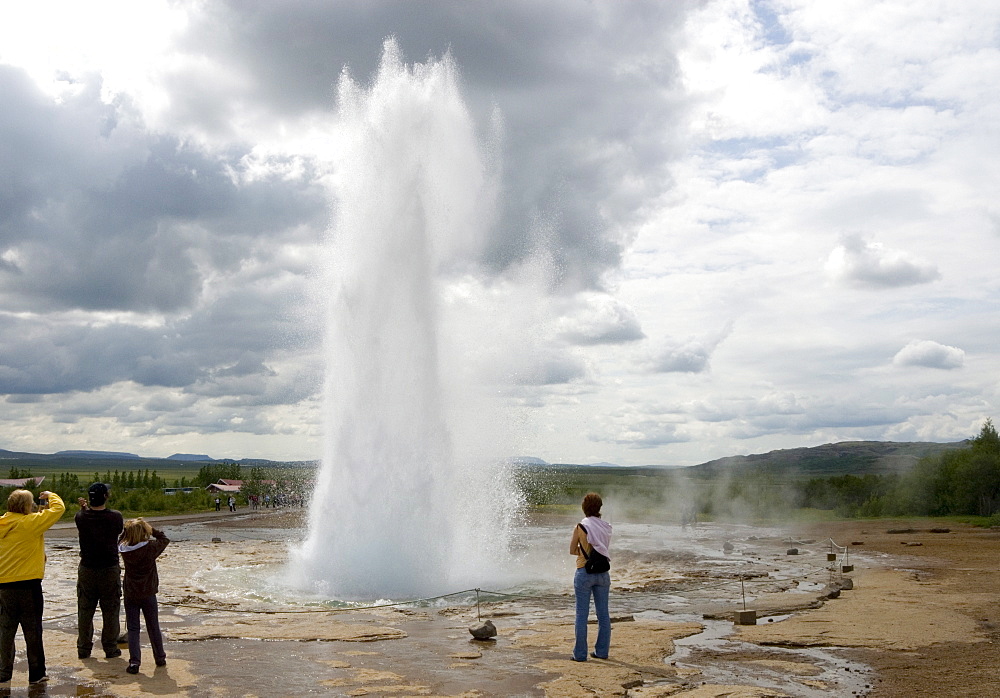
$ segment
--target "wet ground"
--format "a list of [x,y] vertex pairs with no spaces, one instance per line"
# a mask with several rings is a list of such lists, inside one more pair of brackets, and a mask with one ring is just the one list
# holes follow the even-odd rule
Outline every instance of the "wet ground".
[[[697,691],[709,686],[757,687],[726,695],[863,695],[873,681],[869,669],[836,647],[765,647],[740,639],[732,620],[735,610],[757,608],[760,624],[784,622],[795,610],[818,605],[822,590],[842,577],[843,551],[821,540],[796,541],[779,529],[713,524],[682,528],[673,524],[615,523],[611,609],[614,625],[611,661],[569,662],[573,631],[572,558],[566,551],[574,519],[540,519],[520,531],[517,570],[499,588],[468,592],[418,604],[347,610],[316,606],[316,599],[291,596],[279,581],[290,544],[300,538],[298,511],[165,520],[161,524],[173,541],[161,561],[161,620],[167,641],[168,667],[154,668],[148,656],[138,677],[125,674],[125,658],[77,660],[75,654],[75,568],[78,560],[74,528],[63,525],[47,534],[49,560],[45,583],[45,638],[51,682],[29,693],[21,652],[9,695],[188,695],[192,696],[281,695],[724,695]],[[481,618],[490,618],[499,630],[492,642],[473,641],[467,628]],[[852,552],[852,564],[873,567],[884,561]]]

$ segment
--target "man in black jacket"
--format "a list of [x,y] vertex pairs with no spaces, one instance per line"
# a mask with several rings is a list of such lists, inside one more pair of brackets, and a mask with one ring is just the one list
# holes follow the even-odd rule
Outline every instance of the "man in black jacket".
[[81,659],[91,656],[93,641],[93,619],[98,603],[101,608],[103,622],[101,641],[106,658],[122,656],[117,643],[120,632],[120,613],[122,586],[118,549],[118,541],[123,528],[123,517],[120,512],[106,507],[109,491],[108,485],[97,482],[88,489],[88,500],[79,497],[80,511],[74,516],[79,535],[81,561],[78,570],[77,596],[78,602],[78,655]]

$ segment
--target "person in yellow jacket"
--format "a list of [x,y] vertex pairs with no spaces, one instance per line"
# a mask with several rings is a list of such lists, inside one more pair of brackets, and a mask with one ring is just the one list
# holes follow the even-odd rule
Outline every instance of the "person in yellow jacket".
[[60,519],[66,507],[58,495],[47,491],[40,494],[42,509],[35,511],[33,496],[30,491],[19,489],[11,493],[7,501],[7,513],[0,517],[0,684],[8,682],[12,679],[14,659],[14,639],[19,624],[25,640],[29,669],[29,683],[35,684],[47,681],[42,635],[43,597],[41,583],[45,568],[44,532]]

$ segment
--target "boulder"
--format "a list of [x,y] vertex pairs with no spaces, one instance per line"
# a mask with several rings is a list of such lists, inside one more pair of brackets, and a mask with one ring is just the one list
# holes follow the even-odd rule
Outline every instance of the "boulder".
[[469,627],[469,631],[476,640],[489,640],[497,635],[497,630],[492,621],[488,620],[484,622],[476,624]]
[[821,598],[834,599],[839,597],[841,593],[841,588],[837,584],[832,584],[827,586],[821,591],[820,596]]

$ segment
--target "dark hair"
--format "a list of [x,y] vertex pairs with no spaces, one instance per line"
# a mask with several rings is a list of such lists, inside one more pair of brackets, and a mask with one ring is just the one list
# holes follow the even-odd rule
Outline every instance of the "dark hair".
[[582,503],[582,509],[585,516],[592,517],[600,517],[600,510],[603,504],[602,499],[599,494],[591,492],[586,495],[585,496]]
[[88,497],[90,505],[94,507],[99,507],[105,504],[109,495],[109,487],[103,483],[97,482],[92,484],[88,490]]

